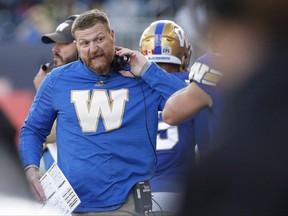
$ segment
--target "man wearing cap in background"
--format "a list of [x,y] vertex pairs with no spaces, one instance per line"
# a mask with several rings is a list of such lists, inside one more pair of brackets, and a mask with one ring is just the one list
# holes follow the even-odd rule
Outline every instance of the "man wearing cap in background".
[[[42,36],[41,41],[46,44],[55,43],[52,49],[53,57],[53,61],[54,67],[56,67],[69,63],[78,59],[78,55],[76,45],[73,43],[74,39],[71,33],[71,28],[74,21],[78,15],[72,15],[65,21],[59,24],[55,31],[56,32],[46,34]],[[46,143],[44,143],[43,154],[44,165],[46,171],[50,167],[57,156],[56,140],[55,135],[56,125],[54,122],[54,125],[49,136],[47,138]],[[46,77],[47,73],[51,71],[52,67],[50,63],[45,63],[47,64],[41,66],[37,74],[34,79],[34,85],[37,92],[39,86],[45,77]]]

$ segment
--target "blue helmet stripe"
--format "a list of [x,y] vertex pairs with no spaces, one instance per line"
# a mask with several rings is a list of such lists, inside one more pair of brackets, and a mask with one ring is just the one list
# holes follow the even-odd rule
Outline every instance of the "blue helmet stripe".
[[161,44],[162,34],[164,27],[165,23],[158,23],[155,29],[154,47],[154,54],[162,54],[162,49]]

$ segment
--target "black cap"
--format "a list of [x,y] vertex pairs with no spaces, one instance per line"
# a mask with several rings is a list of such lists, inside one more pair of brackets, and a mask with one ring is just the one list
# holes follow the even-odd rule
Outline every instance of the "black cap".
[[46,44],[53,43],[71,43],[75,40],[74,39],[71,32],[72,25],[74,21],[79,15],[74,15],[72,16],[71,16],[65,21],[58,25],[55,32],[46,34],[41,37],[41,41]]

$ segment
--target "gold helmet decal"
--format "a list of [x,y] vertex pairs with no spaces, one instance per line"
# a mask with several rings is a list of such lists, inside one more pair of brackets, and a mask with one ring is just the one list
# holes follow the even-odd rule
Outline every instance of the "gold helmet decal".
[[141,36],[139,45],[140,51],[149,61],[159,63],[168,63],[180,65],[180,70],[185,72],[190,64],[191,51],[191,47],[185,34],[182,28],[174,22],[169,20],[159,20],[151,23],[149,27],[145,29]]

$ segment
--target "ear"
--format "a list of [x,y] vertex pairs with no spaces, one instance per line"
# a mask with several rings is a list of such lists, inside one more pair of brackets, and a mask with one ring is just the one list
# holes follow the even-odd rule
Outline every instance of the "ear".
[[115,43],[115,37],[114,30],[112,28],[110,32],[111,37]]
[[73,42],[76,47],[77,47],[77,43],[75,39]]

